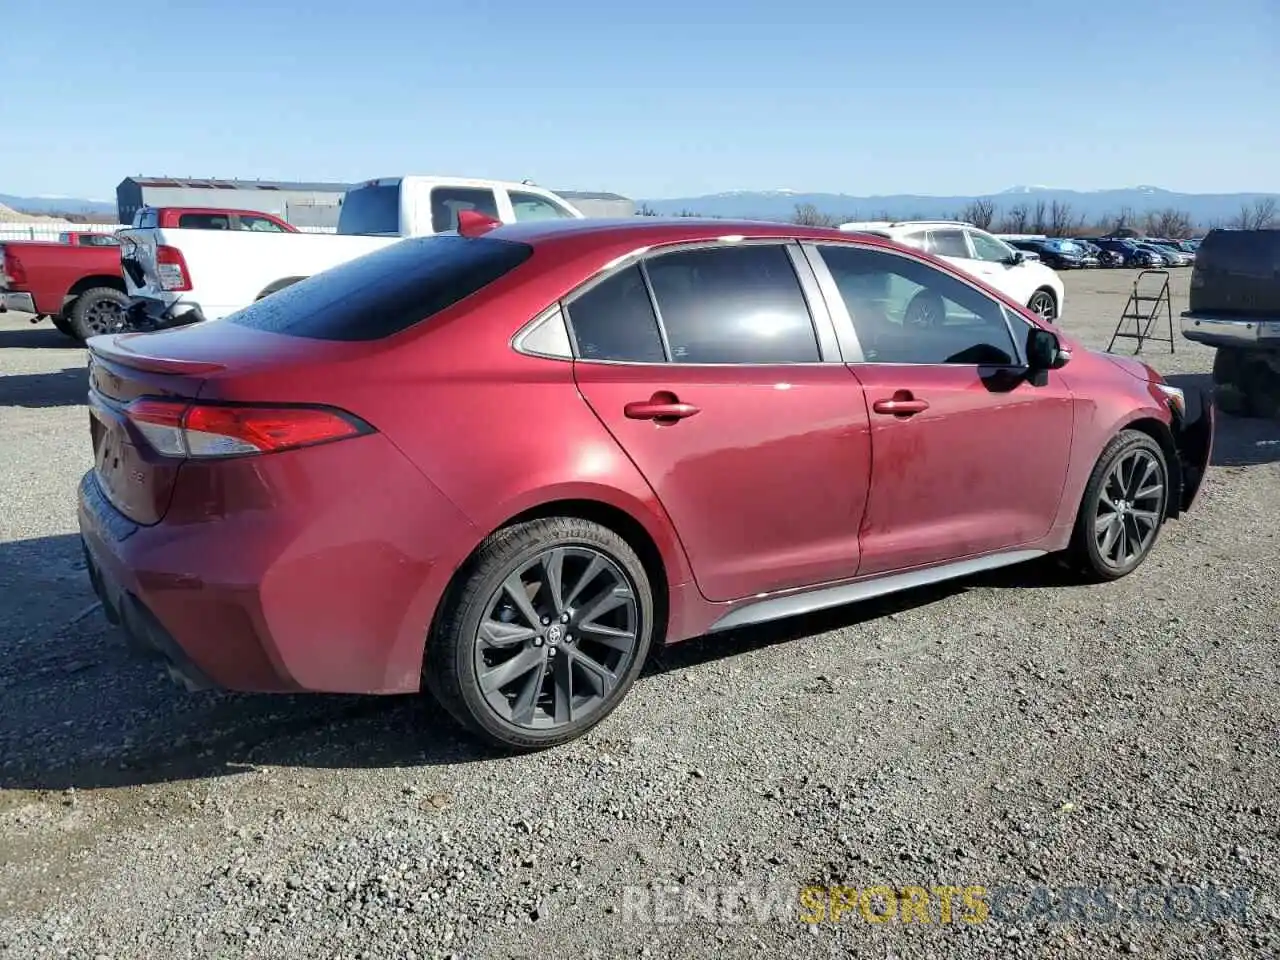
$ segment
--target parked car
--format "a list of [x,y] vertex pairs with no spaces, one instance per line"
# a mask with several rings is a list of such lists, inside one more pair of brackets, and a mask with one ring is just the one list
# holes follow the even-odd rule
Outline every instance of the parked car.
[[1176,266],[1177,255],[1172,251],[1144,241],[1136,241],[1135,244],[1138,249],[1149,254],[1152,267],[1169,267]]
[[427,688],[476,735],[511,748],[542,748],[577,738],[619,705],[654,645],[738,628],[1054,554],[1100,581],[1127,576],[1150,554],[1163,523],[1193,506],[1213,441],[1212,406],[1134,359],[1092,352],[1015,300],[944,260],[873,236],[792,225],[687,219],[506,225],[466,212],[456,234],[404,240],[309,278],[222,321],[90,340],[90,430],[96,463],[80,484],[78,515],[89,577],[108,614],[191,683],[255,691],[397,693]]
[[32,314],[34,323],[48,317],[57,329],[68,336],[79,339],[118,328],[128,302],[121,270],[119,250],[116,246],[29,241],[20,242],[6,241],[0,246],[0,312],[14,311]]
[[1146,241],[1147,245],[1155,247],[1159,251],[1169,266],[1180,267],[1193,265],[1195,258],[1195,254],[1186,252],[1176,246],[1166,242]]
[[969,274],[996,288],[1046,319],[1055,322],[1062,316],[1065,300],[1065,291],[1061,280],[1052,269],[1029,257],[1005,242],[971,224],[955,221],[859,221],[840,224],[841,232],[860,233],[883,237],[940,257]]
[[1123,266],[1131,268],[1155,268],[1162,267],[1165,262],[1163,256],[1159,252],[1149,248],[1143,247],[1131,239],[1123,238],[1104,237],[1097,239],[1093,242],[1104,250],[1112,251],[1120,255],[1123,259]]
[[1106,268],[1114,268],[1123,266],[1124,260],[1123,256],[1113,251],[1106,250],[1090,240],[1076,238],[1072,241],[1085,250],[1086,257],[1093,261],[1091,265]]
[[1055,270],[1070,269],[1079,269],[1086,266],[1085,258],[1083,249],[1071,241],[1059,238],[1023,238],[1011,239],[1007,242],[1019,249],[1037,253],[1041,261]]
[[1213,370],[1217,401],[1224,410],[1247,416],[1280,417],[1280,230],[1213,230],[1204,238],[1191,273],[1189,307],[1181,316],[1182,336],[1216,348]]
[[458,178],[409,176],[371,180],[345,193],[336,234],[291,234],[287,236],[250,230],[218,232],[170,224],[142,225],[122,231],[122,257],[132,304],[130,324],[139,329],[152,329],[224,317],[298,281],[408,237],[424,236],[456,230],[460,211],[471,210],[509,223],[543,219],[577,219],[583,216],[575,207],[551,192],[528,184]]

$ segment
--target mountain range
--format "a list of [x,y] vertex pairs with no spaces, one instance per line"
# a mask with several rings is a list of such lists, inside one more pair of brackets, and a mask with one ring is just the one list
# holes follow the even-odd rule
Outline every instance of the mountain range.
[[1142,185],[1124,188],[1092,191],[1080,191],[1039,186],[1016,186],[995,194],[943,196],[904,194],[875,196],[783,190],[765,191],[734,191],[701,196],[641,201],[644,206],[661,216],[688,213],[719,217],[775,220],[792,218],[797,206],[811,205],[820,212],[844,219],[915,218],[939,218],[955,216],[976,200],[990,201],[995,207],[997,216],[1020,204],[1034,208],[1038,203],[1069,205],[1072,215],[1092,222],[1128,209],[1138,215],[1172,208],[1186,213],[1194,223],[1205,225],[1238,217],[1243,208],[1251,208],[1260,200],[1273,199],[1280,207],[1280,194],[1250,193],[1194,194],[1174,192],[1153,186]]
[[[1139,215],[1152,211],[1176,209],[1189,215],[1194,223],[1205,225],[1234,218],[1260,200],[1274,199],[1280,207],[1280,194],[1248,193],[1193,194],[1170,191],[1155,186],[1141,185],[1125,188],[1091,191],[1080,191],[1039,186],[1016,186],[995,194],[943,196],[904,194],[874,196],[789,190],[753,191],[732,191],[700,196],[642,200],[638,204],[662,216],[689,213],[718,217],[775,220],[789,220],[798,206],[810,205],[823,213],[846,219],[875,219],[885,215],[902,218],[955,216],[976,199],[992,202],[999,213],[1019,205],[1068,204],[1073,215],[1091,221],[1129,209]],[[25,197],[0,194],[0,204],[19,212],[33,214],[113,215],[117,209],[114,201],[61,197]]]

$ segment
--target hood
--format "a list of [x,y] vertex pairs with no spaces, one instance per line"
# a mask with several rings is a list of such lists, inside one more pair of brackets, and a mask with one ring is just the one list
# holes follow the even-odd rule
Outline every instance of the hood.
[[1163,378],[1161,374],[1148,364],[1131,357],[1124,357],[1106,353],[1099,353],[1099,356],[1104,357],[1117,367],[1135,378],[1145,382],[1162,382]]

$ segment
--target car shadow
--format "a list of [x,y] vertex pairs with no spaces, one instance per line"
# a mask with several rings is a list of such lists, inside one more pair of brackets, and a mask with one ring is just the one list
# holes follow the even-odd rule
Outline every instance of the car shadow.
[[14,347],[38,349],[43,348],[83,348],[83,343],[69,337],[59,331],[49,321],[43,321],[37,325],[32,325],[25,328],[12,328],[0,330],[0,348]]
[[[1215,434],[1211,465],[1221,467],[1253,466],[1280,462],[1280,419],[1238,417],[1216,410]],[[1214,386],[1210,374],[1173,374],[1165,378],[1170,384],[1186,391],[1204,390],[1212,394]]]
[[[500,761],[506,754],[479,743],[428,696],[254,695],[186,691],[169,680],[162,667],[130,653],[118,629],[108,624],[87,582],[78,536],[64,535],[0,544],[0,585],[23,584],[23,590],[0,590],[0,698],[5,704],[0,733],[0,790],[50,791],[146,785],[243,774],[261,765],[326,769],[352,769]],[[698,638],[653,651],[639,683],[656,682],[669,671],[691,668],[813,634],[839,629],[930,603],[967,588],[957,581],[767,625]]]
[[42,408],[83,405],[87,402],[88,384],[86,367],[69,367],[56,372],[45,373],[11,374],[0,377],[0,407],[21,407]]

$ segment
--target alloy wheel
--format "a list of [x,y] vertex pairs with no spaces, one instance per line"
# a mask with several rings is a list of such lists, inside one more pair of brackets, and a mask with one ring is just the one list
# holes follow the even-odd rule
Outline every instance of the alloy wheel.
[[502,720],[526,729],[549,730],[580,720],[607,704],[631,667],[641,635],[641,617],[634,587],[619,565],[602,552],[588,546],[562,546],[546,550],[511,572],[488,600],[474,642],[474,667],[479,688],[489,708]]
[[1166,494],[1164,467],[1150,450],[1136,448],[1118,458],[1100,489],[1094,525],[1094,538],[1102,561],[1114,569],[1129,567],[1144,556],[1154,541],[1164,513]]
[[84,325],[95,335],[119,332],[124,326],[125,311],[122,305],[112,300],[102,299],[89,305],[83,315]]
[[1053,297],[1045,291],[1037,291],[1031,298],[1027,307],[1034,313],[1047,321],[1051,322],[1056,319],[1056,308]]

